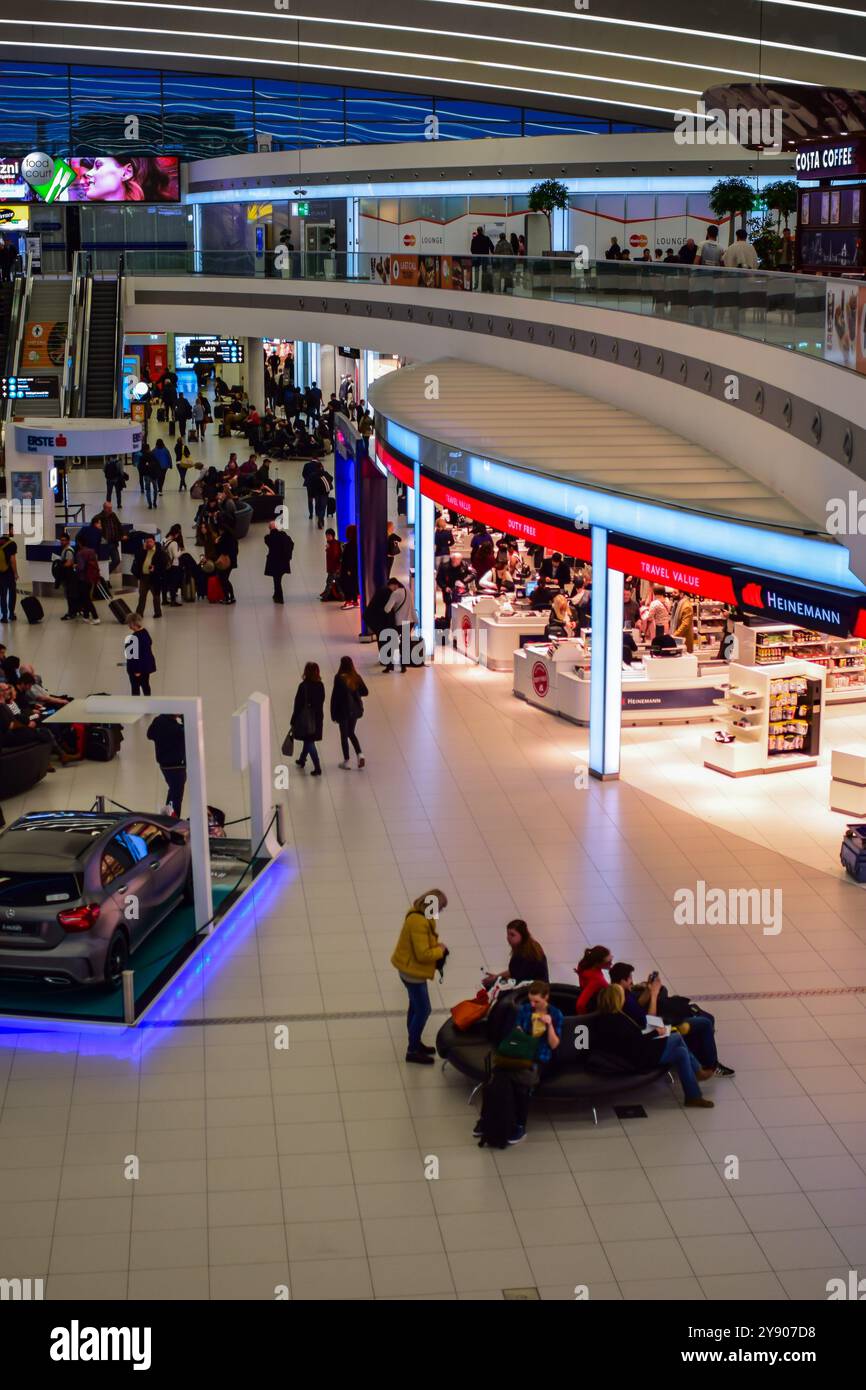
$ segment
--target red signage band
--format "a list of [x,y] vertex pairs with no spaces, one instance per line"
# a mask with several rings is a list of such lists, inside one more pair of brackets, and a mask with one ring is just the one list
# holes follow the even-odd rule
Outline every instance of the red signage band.
[[410,487],[414,487],[414,469],[399,460],[385,448],[381,442],[377,440],[376,445],[376,452],[378,460],[402,483]]
[[676,561],[631,549],[615,544],[608,544],[608,567],[642,579],[688,592],[695,592],[706,598],[732,605],[737,605],[732,579],[728,576],[696,567],[688,561]]
[[591,561],[591,537],[587,531],[571,531],[548,524],[464,494],[455,489],[422,475],[421,490],[424,495],[448,508],[472,519],[492,524],[496,529],[523,540],[529,545],[540,545],[573,558]]
[[[453,488],[422,475],[421,480],[421,493],[444,506],[473,520],[484,521],[507,534],[520,538],[530,545],[541,545],[574,558],[591,561],[591,537],[587,531],[571,531],[548,524],[467,495]],[[414,472],[377,441],[377,457],[401,482],[414,487]]]

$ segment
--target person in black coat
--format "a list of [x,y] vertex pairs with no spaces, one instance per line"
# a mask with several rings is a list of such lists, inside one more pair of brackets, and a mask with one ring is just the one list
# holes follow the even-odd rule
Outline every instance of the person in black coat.
[[351,656],[343,656],[335,678],[330,701],[330,718],[339,726],[342,755],[341,768],[349,770],[349,743],[356,753],[358,769],[365,767],[365,760],[355,729],[357,722],[363,715],[363,698],[369,694],[368,689],[354,666]]
[[598,1012],[590,1024],[590,1051],[597,1048],[621,1058],[637,1072],[645,1072],[666,1066],[677,1071],[683,1088],[686,1106],[698,1108],[713,1108],[713,1102],[703,1098],[698,1082],[712,1074],[711,1070],[701,1068],[699,1060],[690,1053],[682,1036],[674,1031],[667,1035],[664,1028],[646,1033],[624,1012],[625,992],[621,984],[612,984],[598,993],[594,1004]]
[[357,606],[359,601],[358,563],[357,542],[357,528],[353,523],[346,527],[346,539],[342,550],[339,577],[339,585],[345,601],[341,606],[342,609],[349,609]]
[[137,696],[142,695],[151,696],[150,677],[157,669],[153,651],[151,636],[144,626],[141,616],[133,612],[126,621],[129,631],[124,640],[124,657],[132,695]]
[[164,713],[155,717],[147,729],[147,738],[154,743],[156,759],[167,785],[167,805],[176,817],[180,817],[186,778],[185,741],[183,717]]
[[237,566],[238,558],[238,541],[229,527],[223,524],[216,546],[216,572],[219,576],[223,587],[224,593],[223,604],[234,604],[236,600],[231,581],[231,574]]
[[303,771],[308,754],[313,764],[312,776],[323,775],[316,746],[323,736],[325,690],[318,664],[311,662],[305,665],[303,678],[296,692],[293,708],[290,729],[291,737],[302,744],[300,756],[296,760],[296,766]]
[[291,573],[291,563],[294,546],[293,540],[286,531],[280,529],[273,519],[268,526],[268,531],[264,538],[267,551],[267,556],[264,574],[272,578],[274,588],[273,603],[284,604],[282,586],[283,576]]

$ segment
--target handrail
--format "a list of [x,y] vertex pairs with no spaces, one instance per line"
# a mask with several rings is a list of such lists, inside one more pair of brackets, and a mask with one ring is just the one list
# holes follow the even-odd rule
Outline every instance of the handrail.
[[865,268],[851,267],[857,281],[771,270],[763,271],[659,262],[590,261],[584,255],[563,253],[535,257],[451,255],[418,255],[401,251],[351,252],[347,253],[292,251],[279,247],[261,257],[243,251],[127,252],[127,274],[147,276],[201,275],[278,279],[307,286],[309,281],[375,284],[381,289],[417,288],[435,294],[440,290],[465,291],[515,299],[539,299],[656,317],[664,321],[694,325],[824,360],[846,370],[857,372],[856,344],[846,328],[852,313],[848,298],[856,295],[866,275]]
[[123,344],[124,340],[123,323],[124,299],[124,253],[120,252],[118,260],[115,304],[114,377],[112,403],[112,417],[119,418],[123,413]]
[[13,291],[9,316],[9,329],[4,360],[0,365],[4,376],[15,376],[14,363],[14,341],[13,336],[17,331],[26,285],[26,277],[22,274],[15,274],[13,281]]
[[[23,353],[26,325],[33,284],[32,253],[29,249],[26,254],[23,278],[23,289],[20,295],[20,304],[18,325],[14,349],[9,364],[11,369],[8,375],[19,375],[21,360]],[[6,405],[5,419],[7,424],[15,409],[15,402],[10,399]]]

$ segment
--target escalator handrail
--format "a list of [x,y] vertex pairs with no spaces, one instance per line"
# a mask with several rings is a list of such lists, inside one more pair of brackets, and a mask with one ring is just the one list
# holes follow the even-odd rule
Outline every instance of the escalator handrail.
[[[20,374],[20,368],[24,347],[24,339],[33,285],[32,253],[29,249],[26,254],[24,271],[22,276],[23,286],[19,298],[19,315],[14,350],[11,358],[9,375],[16,376]],[[14,401],[10,400],[6,403],[5,419],[8,423],[16,407]],[[10,330],[13,325],[10,318]]]
[[123,325],[124,293],[124,256],[122,251],[118,258],[115,304],[114,375],[112,403],[112,418],[119,418],[123,412],[123,348],[124,340]]
[[60,416],[79,415],[81,411],[83,384],[86,380],[87,330],[89,319],[87,308],[89,279],[87,273],[87,254],[82,252],[74,252],[67,323],[67,333],[64,348],[64,367],[61,390]]

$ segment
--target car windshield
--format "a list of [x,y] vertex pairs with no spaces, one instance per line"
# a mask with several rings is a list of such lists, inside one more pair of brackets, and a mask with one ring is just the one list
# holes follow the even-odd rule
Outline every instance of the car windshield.
[[0,909],[9,908],[39,907],[73,901],[80,896],[80,885],[76,876],[71,874],[31,873],[0,874]]

